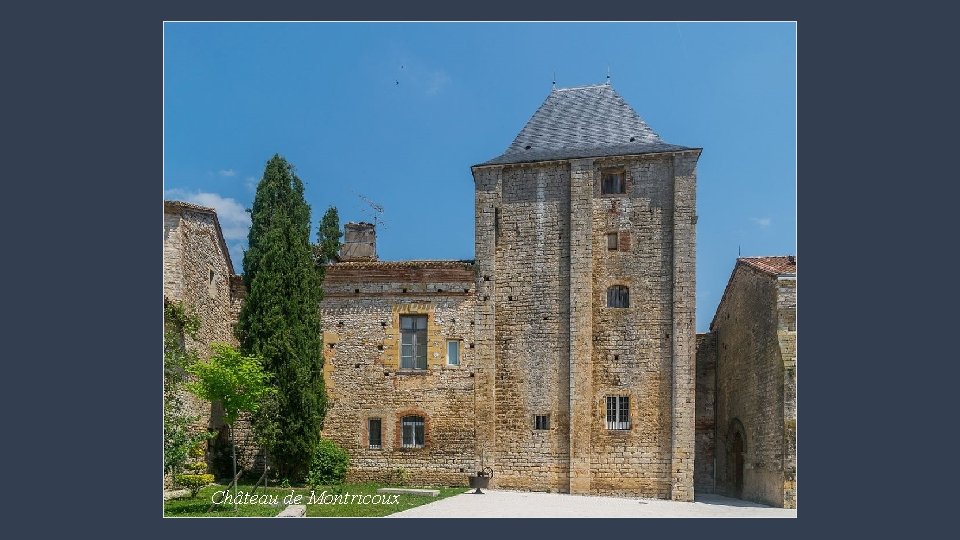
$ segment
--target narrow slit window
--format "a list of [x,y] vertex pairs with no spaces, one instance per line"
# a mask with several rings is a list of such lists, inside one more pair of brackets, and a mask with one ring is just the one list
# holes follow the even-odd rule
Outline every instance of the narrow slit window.
[[622,285],[615,285],[608,288],[607,293],[607,307],[618,308],[629,308],[629,288]]
[[607,249],[613,251],[619,249],[619,236],[617,232],[607,233]]
[[374,449],[382,449],[382,422],[380,418],[370,418],[368,422],[369,442],[369,448]]
[[535,415],[535,430],[550,430],[550,418],[549,414],[547,415]]

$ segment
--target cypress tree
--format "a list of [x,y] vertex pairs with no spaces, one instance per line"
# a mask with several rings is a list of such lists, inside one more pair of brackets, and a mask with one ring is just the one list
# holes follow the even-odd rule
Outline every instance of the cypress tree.
[[319,306],[321,295],[321,277],[315,266],[312,246],[309,241],[310,209],[303,196],[303,184],[287,161],[278,154],[267,162],[263,176],[258,185],[251,213],[252,222],[249,237],[249,246],[243,258],[244,280],[248,293],[240,312],[236,331],[243,354],[263,356],[266,369],[272,373],[278,391],[277,400],[279,431],[271,456],[281,476],[297,482],[304,478],[320,440],[320,431],[326,410],[326,399],[323,377],[322,339]]
[[317,265],[323,275],[325,265],[329,263],[337,260],[340,248],[342,244],[340,239],[344,236],[340,229],[338,211],[336,207],[330,206],[324,214],[319,225],[317,233],[317,243],[314,247],[315,257]]

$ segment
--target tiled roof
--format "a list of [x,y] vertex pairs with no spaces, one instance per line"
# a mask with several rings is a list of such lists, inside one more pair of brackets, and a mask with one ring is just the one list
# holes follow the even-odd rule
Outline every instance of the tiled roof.
[[664,142],[639,116],[609,84],[597,85],[553,90],[503,154],[479,165],[492,165],[619,155],[671,152],[694,149]]
[[717,307],[713,318],[710,325],[710,330],[713,332],[717,318],[731,288],[738,269],[741,265],[756,270],[774,278],[781,276],[796,276],[796,256],[790,255],[781,256],[738,257]]
[[368,285],[374,283],[424,283],[474,282],[475,268],[473,261],[451,260],[424,260],[420,261],[352,261],[340,262],[328,265],[325,270],[325,284],[351,284]]
[[796,274],[797,270],[796,256],[764,256],[762,257],[744,257],[738,258],[738,261],[763,272],[774,275]]
[[434,269],[457,268],[467,268],[473,266],[474,260],[407,260],[405,261],[347,261],[334,263],[327,267],[376,269],[381,268],[429,268]]

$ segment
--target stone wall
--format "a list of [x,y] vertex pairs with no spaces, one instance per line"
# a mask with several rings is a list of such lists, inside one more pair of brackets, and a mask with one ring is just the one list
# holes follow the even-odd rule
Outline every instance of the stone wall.
[[[495,487],[585,493],[617,493],[684,500],[693,498],[695,361],[694,356],[694,168],[699,152],[685,154],[592,159],[475,168],[477,225],[478,321],[494,327],[493,340],[482,335],[481,364],[494,372],[492,387],[482,387],[483,400],[492,400],[493,410],[478,410],[483,432],[494,439]],[[632,426],[627,430],[608,430],[605,421],[606,396],[629,396]],[[613,168],[626,172],[627,194],[605,195],[600,193],[602,171]],[[606,308],[606,291],[610,285],[630,286],[629,308]],[[550,414],[550,430],[534,430],[534,415]],[[618,250],[608,250],[607,232],[619,232]]]
[[[245,292],[242,281],[234,271],[215,212],[211,209],[181,202],[164,201],[163,294],[168,301],[180,302],[191,312],[199,316],[200,324],[196,339],[185,337],[186,348],[197,353],[201,359],[208,359],[211,353],[209,345],[215,342],[222,342],[237,346],[233,330]],[[218,408],[200,400],[184,390],[181,394],[188,414],[201,417],[194,429],[220,431],[222,427],[222,413]],[[238,438],[238,461],[241,466],[255,466],[257,450],[250,439],[248,424],[239,421],[237,428]]]
[[712,333],[697,334],[696,373],[695,454],[695,492],[700,493],[713,493],[715,489],[714,482],[715,434],[716,357],[716,335]]
[[778,320],[777,332],[780,354],[784,369],[784,401],[783,405],[784,425],[784,498],[783,507],[788,508],[797,508],[797,443],[796,439],[797,405],[796,371],[797,367],[797,334],[796,317],[797,311],[796,278],[780,277],[777,282],[778,288],[777,308]]
[[[567,163],[557,162],[551,164],[503,168],[502,174],[498,224],[494,226],[495,274],[488,276],[495,282],[495,291],[490,300],[495,304],[495,417],[496,467],[494,479],[496,487],[550,491],[567,491],[570,473],[569,375],[571,281],[570,276],[570,211],[571,173]],[[534,415],[550,415],[549,430],[535,430]],[[589,274],[583,274],[584,292],[589,304]]]
[[[694,200],[692,170],[697,154],[693,152],[679,167],[672,156],[597,159],[592,168],[593,243],[593,310],[592,341],[593,377],[592,400],[595,413],[591,431],[592,463],[591,492],[637,494],[645,496],[691,500],[693,495],[692,469],[693,459],[692,415],[693,399],[693,346],[687,342],[693,338],[693,228],[691,220]],[[605,428],[605,397],[622,395],[630,396],[631,429],[622,431]],[[626,195],[602,195],[599,181],[604,170],[623,170],[626,174]],[[630,287],[629,308],[607,308],[606,290],[615,284]],[[616,250],[607,249],[606,234],[614,232],[631,239],[626,247],[622,241]]]
[[744,440],[742,498],[775,506],[796,507],[796,429],[795,278],[781,278],[738,263],[710,328],[716,339],[716,491],[725,495],[736,496],[736,457],[732,451],[734,438],[738,432]]
[[[401,470],[414,485],[467,485],[467,473],[479,468],[475,443],[477,439],[474,409],[477,365],[475,331],[475,272],[471,263],[447,261],[340,263],[327,266],[324,300],[320,303],[324,333],[325,378],[329,407],[323,429],[324,436],[340,444],[351,456],[348,481],[397,481]],[[400,369],[400,315],[419,314],[428,316],[427,370]],[[425,443],[423,448],[402,448],[400,424],[403,415],[418,415],[425,418]],[[368,419],[381,418],[382,448],[370,448],[368,436]],[[447,339],[460,342],[460,366],[447,365]]]

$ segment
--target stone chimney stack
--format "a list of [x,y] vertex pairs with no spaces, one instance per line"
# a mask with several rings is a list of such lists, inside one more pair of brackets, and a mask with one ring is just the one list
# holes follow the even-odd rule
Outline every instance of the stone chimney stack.
[[344,225],[344,242],[341,247],[340,256],[340,261],[370,261],[377,260],[376,249],[376,238],[375,225],[370,223],[362,222],[349,222]]

